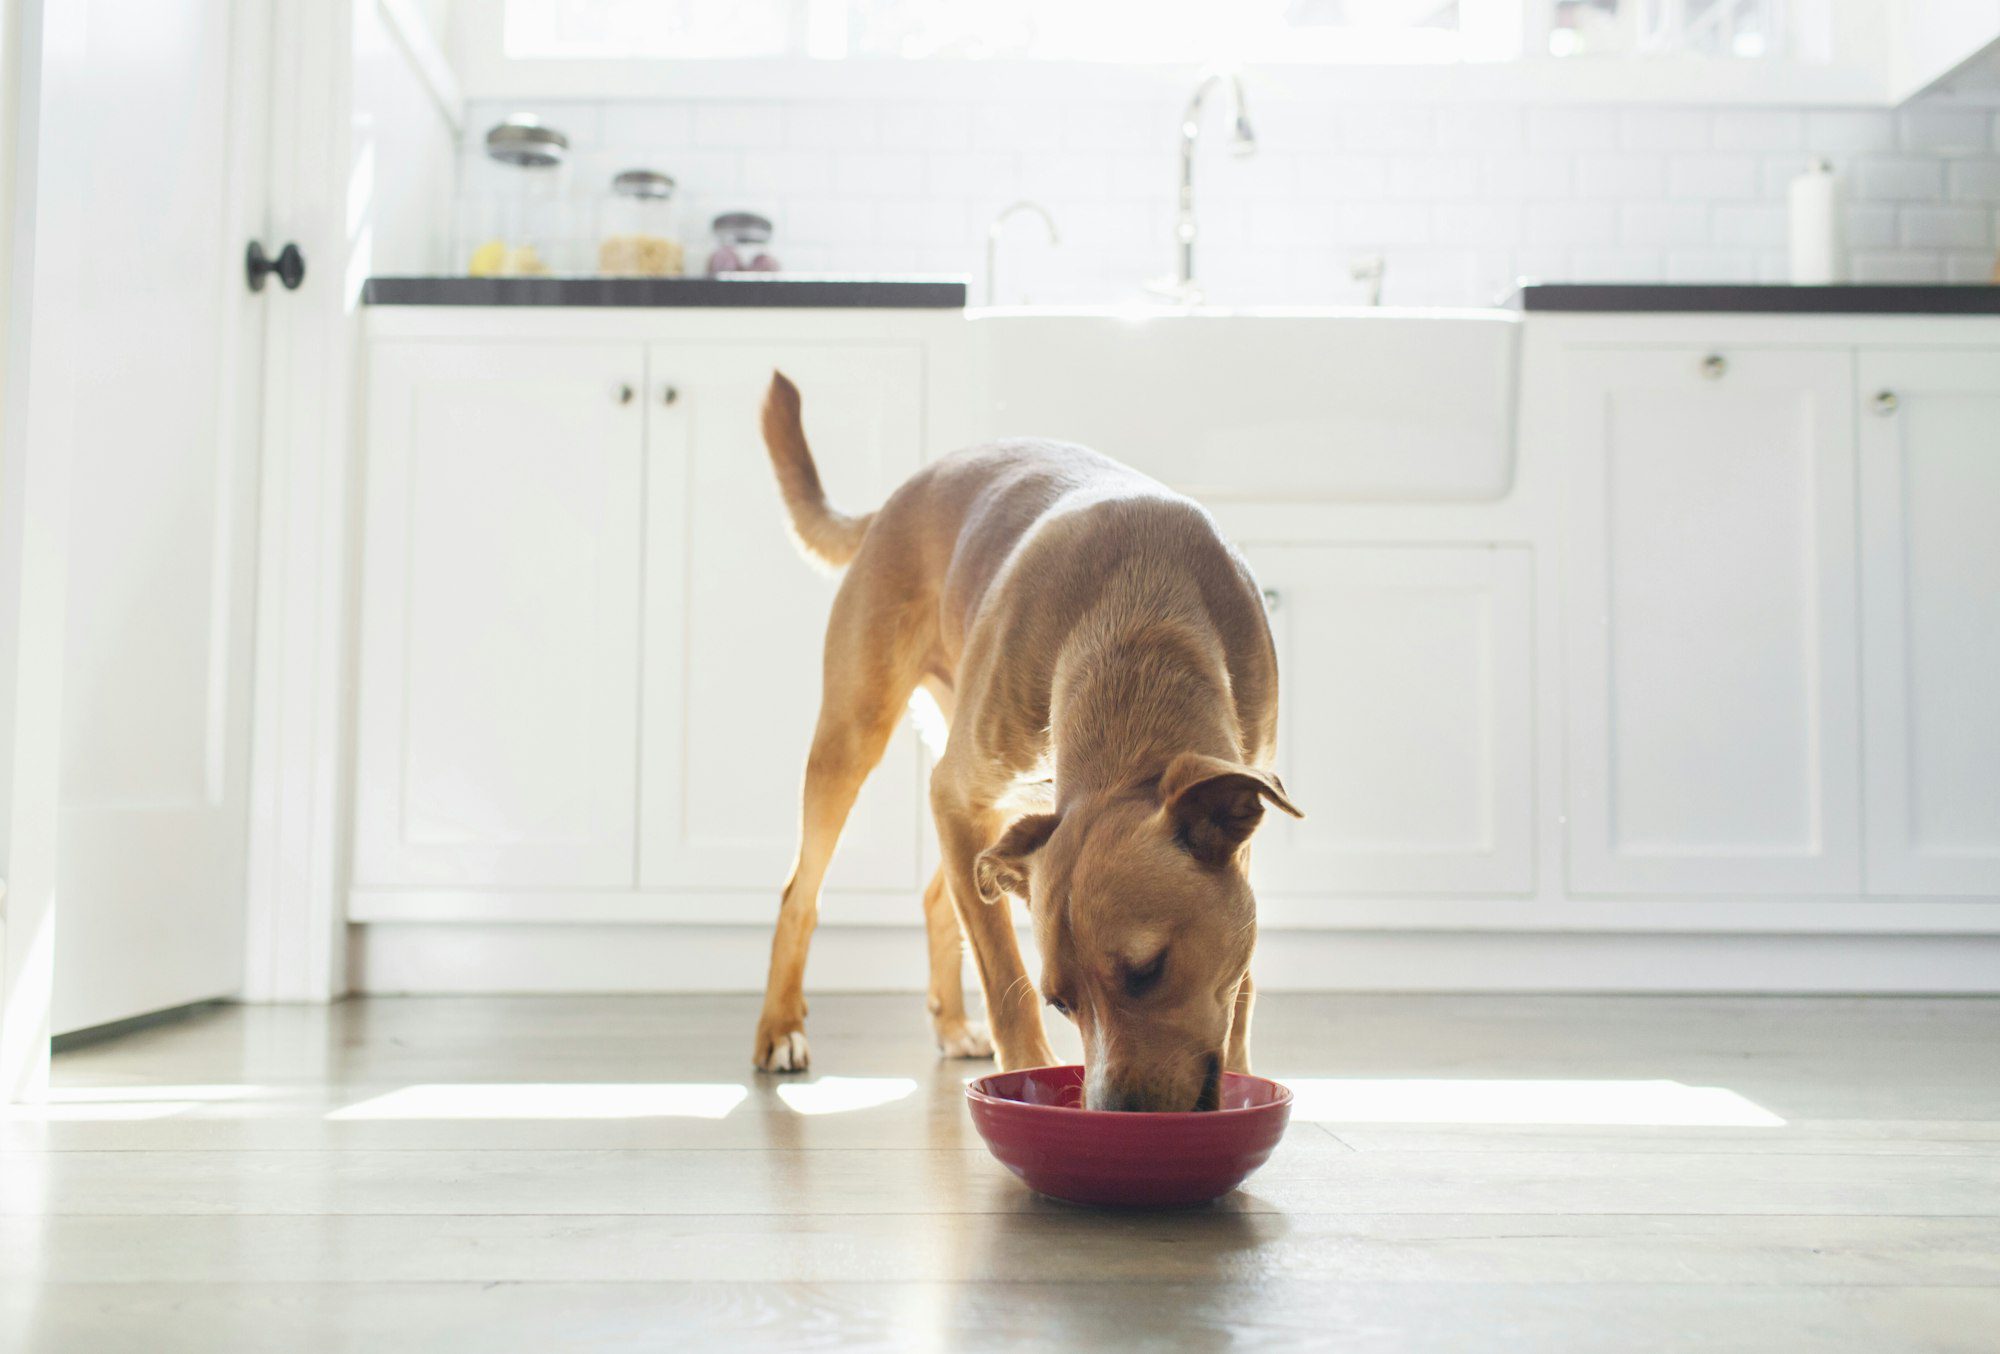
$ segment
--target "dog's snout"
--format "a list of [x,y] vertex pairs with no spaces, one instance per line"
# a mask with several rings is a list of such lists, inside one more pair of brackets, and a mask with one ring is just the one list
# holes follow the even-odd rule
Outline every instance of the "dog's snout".
[[1182,1062],[1180,1075],[1129,1079],[1115,1074],[1089,1078],[1086,1083],[1085,1106],[1090,1109],[1117,1112],[1162,1112],[1211,1111],[1219,1109],[1222,1073],[1221,1056],[1209,1052],[1190,1062]]
[[1206,1056],[1202,1087],[1195,1106],[1197,1111],[1212,1111],[1220,1108],[1221,1062],[1218,1056],[1212,1053]]

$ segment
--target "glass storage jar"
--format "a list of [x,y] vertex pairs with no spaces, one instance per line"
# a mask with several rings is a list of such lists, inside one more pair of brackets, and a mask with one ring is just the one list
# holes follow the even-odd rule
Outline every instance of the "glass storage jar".
[[775,272],[779,270],[778,260],[767,249],[773,233],[770,219],[755,213],[738,211],[719,215],[711,222],[716,245],[708,260],[706,271],[711,276],[740,271]]
[[464,252],[467,272],[475,276],[531,276],[570,271],[568,253],[574,232],[566,166],[569,144],[566,136],[529,115],[514,115],[494,125],[484,137],[486,160],[479,166],[472,216]]
[[684,270],[683,248],[675,233],[673,199],[676,183],[668,174],[648,169],[630,169],[616,175],[601,206],[597,265],[599,273],[607,276],[678,277]]

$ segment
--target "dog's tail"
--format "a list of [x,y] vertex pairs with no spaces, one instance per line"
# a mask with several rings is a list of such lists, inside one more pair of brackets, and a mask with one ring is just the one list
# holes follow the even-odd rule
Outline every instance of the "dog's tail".
[[762,433],[787,511],[794,540],[807,557],[833,571],[845,567],[857,553],[874,514],[851,516],[835,510],[828,502],[802,427],[800,395],[796,387],[782,372],[774,372],[762,409]]

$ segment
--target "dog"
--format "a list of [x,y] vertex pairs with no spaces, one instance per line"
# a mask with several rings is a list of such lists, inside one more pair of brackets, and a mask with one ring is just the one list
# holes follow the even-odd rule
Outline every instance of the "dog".
[[[799,850],[781,902],[752,1060],[763,1071],[802,1071],[809,1063],[802,981],[823,878],[849,811],[911,701],[928,693],[949,727],[929,788],[943,864],[922,898],[930,947],[929,1014],[945,1056],[987,1057],[1009,1070],[1053,1063],[1040,1008],[1045,1004],[1077,1024],[1086,1055],[1085,1105],[1098,1110],[1215,1109],[1223,1070],[1248,1071],[1256,907],[1247,871],[1249,842],[1268,805],[1302,818],[1274,772],[1278,667],[1259,586],[1200,505],[1120,463],[1079,446],[1036,440],[1001,441],[952,454],[916,472],[873,513],[848,516],[830,506],[803,431],[799,390],[775,372],[762,409],[762,431],[797,546],[826,569],[845,570],[825,634],[822,703],[804,774]],[[1028,906],[1043,970],[1030,980],[1014,934],[1010,895]],[[967,1019],[960,974],[969,939],[992,1037]]]

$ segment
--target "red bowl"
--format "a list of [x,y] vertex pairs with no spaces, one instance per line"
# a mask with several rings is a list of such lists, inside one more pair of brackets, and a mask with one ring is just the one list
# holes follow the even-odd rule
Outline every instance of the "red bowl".
[[1069,1064],[994,1074],[968,1082],[967,1097],[973,1122],[996,1158],[1035,1191],[1059,1199],[1084,1204],[1157,1207],[1203,1203],[1231,1192],[1266,1161],[1284,1133],[1290,1116],[1293,1094],[1279,1083],[1250,1075],[1224,1073],[1218,1110],[1203,1112],[1112,1112],[1081,1108],[1084,1067]]

